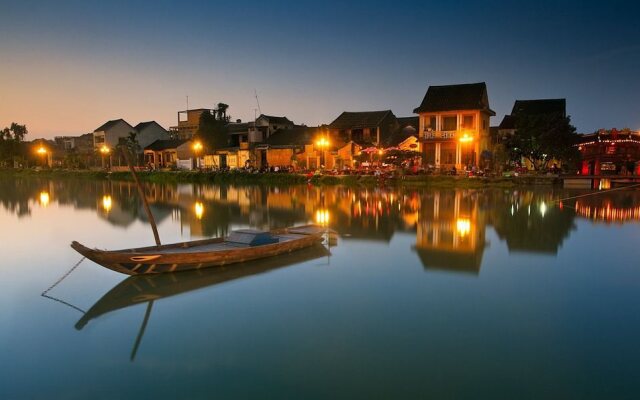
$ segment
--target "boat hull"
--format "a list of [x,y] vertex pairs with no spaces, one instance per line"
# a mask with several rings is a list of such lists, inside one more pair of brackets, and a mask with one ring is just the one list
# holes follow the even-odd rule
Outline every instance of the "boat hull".
[[307,226],[274,231],[270,232],[282,240],[278,243],[249,247],[235,247],[227,244],[223,238],[212,239],[133,249],[129,249],[114,251],[107,251],[89,248],[75,241],[70,245],[73,249],[94,262],[117,272],[129,275],[153,274],[186,271],[238,263],[281,255],[309,247],[322,241],[323,230],[319,227]]

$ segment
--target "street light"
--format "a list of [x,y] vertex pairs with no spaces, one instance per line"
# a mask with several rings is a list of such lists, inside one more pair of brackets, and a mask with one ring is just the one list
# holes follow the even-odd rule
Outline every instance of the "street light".
[[102,168],[105,169],[105,156],[109,155],[110,151],[112,150],[104,144],[100,147],[100,150],[99,150],[102,155]]
[[321,150],[321,166],[324,166],[326,162],[326,156],[325,152],[327,147],[330,145],[330,141],[326,137],[322,137],[318,140],[317,140],[316,144]]
[[[469,133],[464,133],[463,135],[459,140],[462,146],[463,146],[468,143],[470,143],[473,141],[473,137],[469,135],[467,134]],[[467,165],[469,164],[467,161]]]
[[196,167],[199,169],[201,169],[199,154],[202,151],[203,147],[202,143],[200,141],[196,141],[193,145],[193,149],[196,156]]
[[36,153],[42,157],[43,161],[43,166],[46,165],[48,166],[48,161],[47,157],[48,151],[43,145],[41,145],[37,148]]

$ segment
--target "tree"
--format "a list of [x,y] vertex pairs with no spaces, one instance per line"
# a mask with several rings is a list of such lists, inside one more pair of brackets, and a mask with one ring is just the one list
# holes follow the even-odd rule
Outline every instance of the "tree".
[[17,157],[22,155],[23,152],[22,145],[24,138],[28,133],[26,125],[20,125],[14,122],[13,122],[10,127],[6,127],[0,131],[0,164],[4,164],[8,161],[13,160]]
[[[135,164],[135,166],[139,165],[139,159],[138,155],[141,148],[137,139],[137,132],[131,131],[127,137],[119,138],[118,144],[117,146],[121,152],[127,151],[131,156],[132,154],[132,159]],[[124,154],[126,160],[127,155],[128,154]]]
[[230,117],[226,114],[227,110],[229,107],[227,104],[223,103],[218,103],[217,108],[215,111],[216,113],[216,118],[220,121],[222,121],[226,123],[229,122]]
[[514,134],[506,139],[506,145],[512,156],[517,159],[528,159],[535,170],[541,170],[547,168],[550,161],[555,160],[565,163],[570,163],[576,160],[578,156],[578,151],[575,145],[578,139],[575,127],[570,124],[570,117],[565,117],[561,115],[518,115],[516,122],[516,129]]
[[[214,150],[227,147],[229,142],[228,139],[226,124],[227,124],[226,117],[226,111],[221,115],[217,109],[212,113],[206,109],[200,116],[199,127],[196,133],[196,139],[201,140],[207,149]],[[220,115],[222,119],[218,118]]]

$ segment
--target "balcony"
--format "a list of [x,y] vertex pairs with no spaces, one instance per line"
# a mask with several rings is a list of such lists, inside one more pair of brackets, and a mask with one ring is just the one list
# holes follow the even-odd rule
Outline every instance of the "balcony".
[[423,131],[424,135],[423,136],[425,140],[441,139],[447,139],[451,140],[456,138],[457,131]]

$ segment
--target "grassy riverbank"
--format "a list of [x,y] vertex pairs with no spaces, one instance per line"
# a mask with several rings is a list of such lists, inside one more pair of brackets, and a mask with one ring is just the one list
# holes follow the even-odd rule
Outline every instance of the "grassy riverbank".
[[[380,185],[416,187],[459,188],[476,188],[491,187],[508,188],[518,186],[543,185],[552,185],[560,183],[558,177],[546,176],[530,176],[486,178],[432,175],[402,176],[383,180],[377,177],[369,175],[354,175],[340,176],[318,175],[311,178],[310,183],[316,185],[376,186]],[[208,183],[246,185],[253,185],[258,184],[271,186],[305,184],[309,181],[306,176],[297,174],[275,173],[256,174],[241,172],[230,172],[220,173],[185,171],[160,171],[156,172],[138,172],[140,179],[147,182],[160,183]],[[11,177],[33,177],[63,179],[68,178],[79,179],[133,181],[132,175],[128,172],[114,172],[79,170],[32,170],[0,170],[0,176]]]

